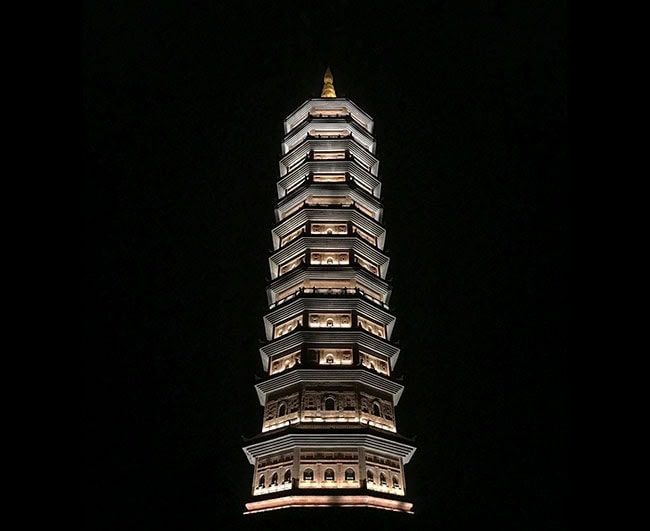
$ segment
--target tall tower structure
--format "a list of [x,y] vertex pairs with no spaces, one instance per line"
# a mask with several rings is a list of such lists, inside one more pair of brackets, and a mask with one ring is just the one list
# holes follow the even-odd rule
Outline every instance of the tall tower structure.
[[273,250],[269,258],[271,279],[267,289],[269,311],[264,317],[266,341],[259,350],[265,375],[255,386],[264,413],[261,433],[246,441],[243,451],[254,468],[251,500],[245,505],[248,513],[294,507],[366,507],[411,513],[412,503],[405,500],[406,486],[404,468],[415,451],[412,441],[398,434],[395,411],[404,386],[392,375],[400,350],[390,339],[396,319],[389,310],[391,287],[386,280],[389,258],[384,251],[386,230],[382,222],[383,209],[372,118],[349,99],[337,97],[329,67],[325,74],[321,97],[307,100],[285,119],[275,211],[276,224],[272,230]]

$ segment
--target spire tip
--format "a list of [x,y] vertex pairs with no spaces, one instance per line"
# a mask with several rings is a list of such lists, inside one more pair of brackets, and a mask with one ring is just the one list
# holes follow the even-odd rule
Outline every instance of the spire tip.
[[323,87],[322,89],[321,98],[336,98],[336,94],[333,83],[333,76],[331,72],[330,67],[328,66],[324,75],[323,81],[324,81]]

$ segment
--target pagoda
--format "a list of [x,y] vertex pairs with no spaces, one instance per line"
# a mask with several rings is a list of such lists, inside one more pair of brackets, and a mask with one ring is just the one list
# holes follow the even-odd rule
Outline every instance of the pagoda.
[[390,339],[396,319],[388,307],[392,287],[386,280],[389,258],[384,251],[386,230],[382,222],[383,209],[372,118],[349,99],[337,97],[330,68],[326,70],[321,97],[307,100],[285,119],[275,210],[275,225],[272,231],[273,249],[269,257],[270,281],[267,287],[268,313],[263,317],[266,337],[259,351],[265,375],[254,385],[264,412],[261,433],[245,441],[243,451],[254,469],[250,499],[244,514],[296,507],[362,507],[412,513],[412,504],[405,499],[406,487],[404,468],[416,450],[411,440],[397,433],[395,408],[405,387],[392,374],[401,349]]

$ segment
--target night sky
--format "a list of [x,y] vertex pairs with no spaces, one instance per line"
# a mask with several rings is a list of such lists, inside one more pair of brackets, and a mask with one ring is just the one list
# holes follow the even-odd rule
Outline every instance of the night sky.
[[364,523],[365,528],[558,530],[566,528],[567,466],[567,111],[567,12],[563,2],[395,2],[390,8],[371,3],[333,0],[328,2],[83,2],[81,15],[82,147],[84,154],[80,278],[80,362],[82,367],[80,485],[84,529],[280,529],[311,520],[311,529],[331,528],[331,512],[305,515],[282,511],[261,518],[240,516],[248,497],[253,469],[241,451],[242,439],[259,433],[263,416],[253,386],[262,369],[258,351],[266,308],[265,292],[283,119],[308,98],[319,97],[325,68],[331,66],[338,96],[350,98],[374,118],[393,293],[390,310],[398,317],[393,337],[402,349],[396,371],[407,388],[396,410],[399,433],[416,438],[417,453],[406,468],[407,498],[415,504],[416,516],[345,513],[341,522]]

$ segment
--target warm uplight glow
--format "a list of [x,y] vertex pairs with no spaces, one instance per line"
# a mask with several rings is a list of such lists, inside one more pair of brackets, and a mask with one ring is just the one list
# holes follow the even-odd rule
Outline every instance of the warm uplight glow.
[[306,281],[297,284],[278,294],[276,303],[270,306],[271,309],[284,302],[302,294],[322,295],[331,296],[350,296],[359,295],[383,306],[387,310],[388,306],[380,295],[370,290],[364,286],[358,286],[354,279],[346,279],[344,280]]
[[330,69],[326,70],[321,97],[308,100],[285,119],[274,214],[276,223],[271,229],[273,246],[267,259],[271,275],[265,288],[269,311],[264,316],[265,340],[260,341],[259,352],[266,375],[256,375],[254,387],[263,410],[262,430],[244,444],[243,450],[253,469],[250,498],[245,514],[295,507],[361,507],[411,513],[412,504],[402,500],[405,493],[404,465],[408,463],[416,449],[407,438],[397,434],[395,409],[405,388],[398,379],[389,377],[401,349],[389,340],[396,320],[387,306],[393,289],[386,276],[390,261],[384,249],[386,230],[383,223],[383,207],[372,118],[347,98],[337,98]]
[[287,484],[282,484],[274,485],[266,487],[259,487],[254,490],[253,494],[256,495],[266,494],[276,492],[292,489],[292,485],[289,483]]
[[271,375],[279,373],[294,366],[295,364],[300,362],[301,351],[297,351],[274,359],[270,365],[269,374]]
[[310,229],[310,234],[326,234],[330,235],[335,234],[348,234],[348,229],[347,224],[335,223],[316,223],[312,222]]
[[324,75],[323,81],[324,81],[323,87],[322,89],[321,98],[336,98],[336,94],[333,83],[333,76],[329,67],[328,67]]
[[309,313],[308,326],[311,328],[319,328],[323,327],[332,328],[351,328],[351,313]]
[[309,135],[314,137],[323,138],[338,138],[349,137],[351,131],[347,130],[323,130],[313,129],[309,131]]
[[349,265],[349,252],[327,251],[318,251],[310,253],[310,263],[314,265]]
[[374,217],[374,214],[370,210],[366,208],[362,205],[360,204],[358,204],[356,205],[359,210],[370,217]]
[[314,182],[345,182],[346,178],[345,174],[316,174],[312,176]]
[[330,117],[338,118],[343,117],[349,116],[349,112],[346,108],[342,107],[343,108],[334,108],[330,109],[322,108],[315,108],[309,112],[309,116],[317,118]]
[[358,315],[357,320],[358,325],[363,329],[369,332],[382,338],[386,337],[385,336],[385,331],[383,326],[375,322]]
[[390,367],[386,360],[376,356],[360,351],[359,355],[361,364],[365,367],[376,371],[382,374],[390,375]]
[[379,271],[378,267],[370,262],[359,256],[355,256],[355,262],[357,263],[365,269],[376,275],[379,275]]
[[281,239],[280,244],[281,248],[287,244],[295,239],[305,232],[305,227],[301,227],[287,235]]
[[302,316],[297,316],[299,317],[294,318],[276,326],[274,329],[274,333],[273,337],[277,338],[296,329],[297,327],[302,325]]
[[325,349],[316,349],[310,348],[308,351],[308,358],[311,362],[320,364],[321,365],[352,365],[353,361],[353,353],[352,349],[333,349],[329,348]]
[[376,238],[375,238],[369,234],[355,226],[353,226],[352,231],[355,234],[357,234],[362,238],[367,241],[374,246],[376,245]]
[[296,268],[305,263],[305,255],[303,254],[288,262],[280,267],[279,271],[279,275],[282,275]]
[[375,213],[358,201],[353,201],[350,197],[344,196],[309,196],[305,201],[301,201],[286,210],[278,209],[278,216],[279,220],[284,220],[300,210],[304,207],[328,207],[355,208],[367,216],[377,220],[379,219]]
[[346,160],[346,151],[334,151],[328,152],[324,151],[322,152],[313,152],[312,156],[313,160]]
[[280,219],[284,219],[290,216],[294,213],[301,209],[306,203],[305,202],[301,202],[296,205],[290,209],[283,213],[280,213]]
[[309,196],[305,202],[309,206],[321,206],[333,205],[337,206],[352,205],[352,199],[348,197],[340,196]]
[[363,507],[374,508],[413,514],[412,510],[413,504],[411,503],[365,495],[339,495],[331,496],[303,495],[301,496],[287,496],[256,502],[252,502],[245,505],[248,510],[245,514],[295,507]]

